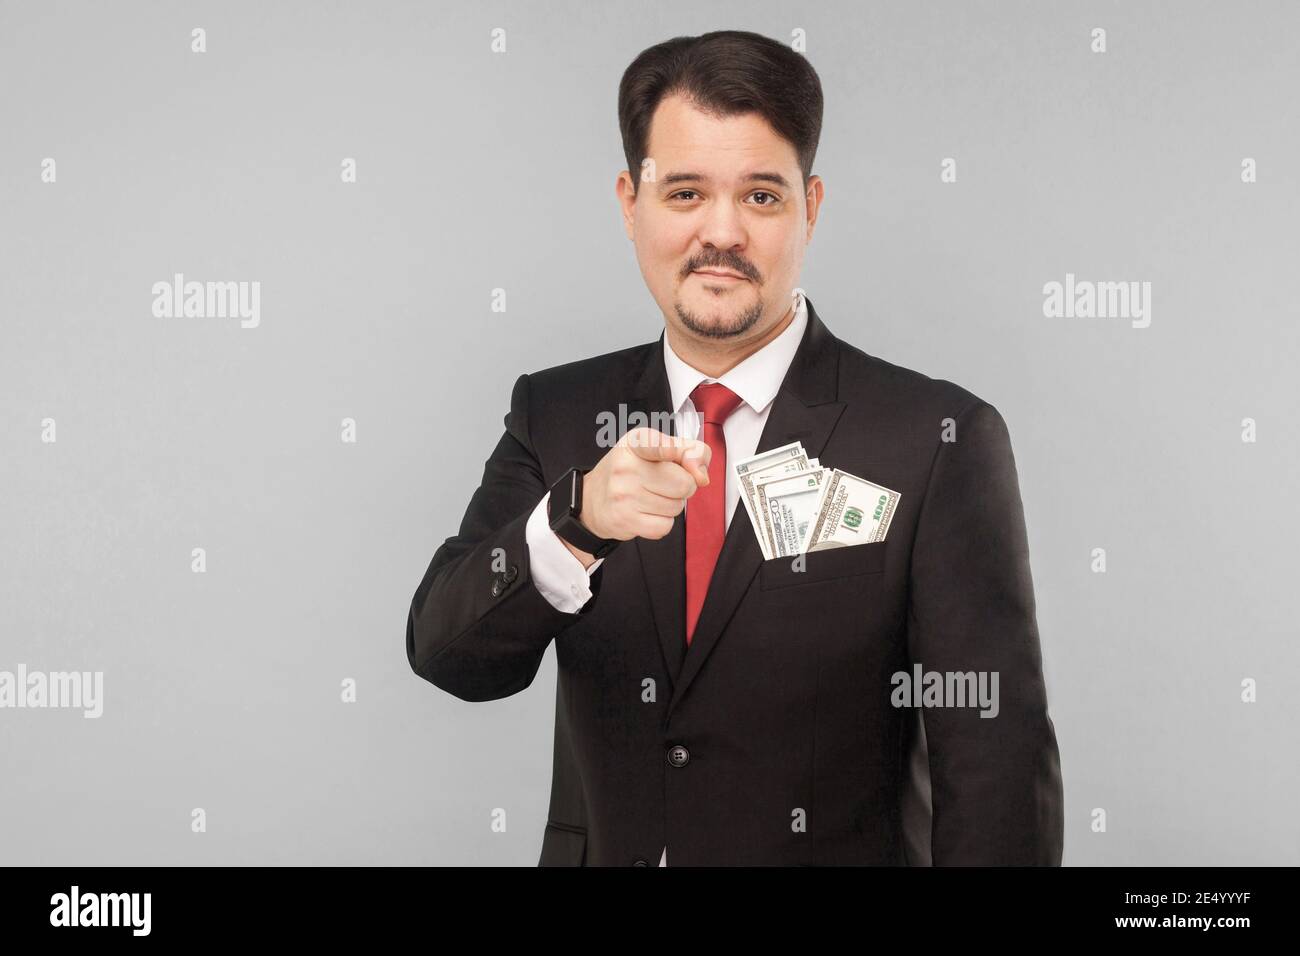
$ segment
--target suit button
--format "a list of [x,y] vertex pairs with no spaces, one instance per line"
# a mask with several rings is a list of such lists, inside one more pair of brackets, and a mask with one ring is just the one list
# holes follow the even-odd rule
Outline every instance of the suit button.
[[687,764],[690,758],[689,751],[683,746],[677,745],[668,750],[668,759],[669,763],[676,767],[681,767]]
[[503,589],[502,581],[499,577],[494,580],[491,589],[491,593],[493,597],[499,597]]
[[504,572],[503,577],[504,582],[507,584],[513,581],[517,577],[518,569],[516,565],[512,565]]
[[637,859],[633,865],[640,867],[648,867],[648,862],[643,859]]

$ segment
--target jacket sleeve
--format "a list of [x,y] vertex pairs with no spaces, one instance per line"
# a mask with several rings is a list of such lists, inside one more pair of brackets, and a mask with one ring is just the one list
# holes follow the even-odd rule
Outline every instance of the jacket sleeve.
[[484,467],[484,475],[463,516],[458,534],[445,540],[434,555],[409,607],[406,640],[408,661],[416,674],[464,701],[486,701],[510,696],[531,685],[550,640],[591,610],[598,600],[601,572],[598,568],[590,578],[592,597],[576,614],[557,610],[536,587],[531,575],[526,535],[527,519],[548,490],[529,434],[529,376],[521,375],[514,385],[509,413],[504,418],[505,431]]
[[934,865],[1060,865],[1063,847],[1063,792],[1056,737],[1048,711],[1023,509],[1009,433],[995,407],[979,400],[956,418],[955,441],[940,442],[920,511],[912,556],[907,640],[911,663],[926,672],[976,674],[997,675],[997,716],[981,717],[981,706],[921,708],[928,750],[932,807],[931,846]]

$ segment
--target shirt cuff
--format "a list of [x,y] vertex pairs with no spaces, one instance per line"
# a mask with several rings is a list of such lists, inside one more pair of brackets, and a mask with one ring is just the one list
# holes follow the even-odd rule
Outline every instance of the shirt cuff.
[[549,490],[533,511],[526,524],[526,540],[529,551],[530,575],[537,588],[552,606],[565,613],[576,613],[592,596],[588,579],[603,562],[604,558],[599,558],[588,568],[574,555],[550,527],[548,514]]

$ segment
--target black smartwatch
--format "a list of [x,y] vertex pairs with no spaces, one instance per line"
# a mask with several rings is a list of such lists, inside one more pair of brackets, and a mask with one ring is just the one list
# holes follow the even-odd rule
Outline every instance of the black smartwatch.
[[581,524],[578,517],[582,509],[582,496],[583,480],[586,470],[572,467],[550,488],[548,507],[549,526],[558,536],[581,550],[599,558],[605,557],[620,543],[620,539],[607,539],[598,537]]

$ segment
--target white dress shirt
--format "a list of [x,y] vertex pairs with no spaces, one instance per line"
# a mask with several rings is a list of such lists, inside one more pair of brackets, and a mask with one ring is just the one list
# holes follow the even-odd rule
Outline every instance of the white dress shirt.
[[[727,453],[725,525],[728,529],[739,501],[740,487],[731,464],[754,454],[775,397],[801,341],[807,323],[807,311],[802,290],[792,292],[796,313],[785,331],[716,380],[693,368],[675,353],[664,334],[664,363],[670,386],[676,434],[689,439],[699,438],[700,420],[689,394],[702,382],[720,382],[743,400],[723,424]],[[605,559],[598,559],[587,569],[550,528],[547,512],[549,497],[548,491],[527,520],[526,533],[531,575],[536,586],[552,606],[565,613],[576,613],[591,597],[589,578]],[[666,846],[659,865],[666,866]]]

